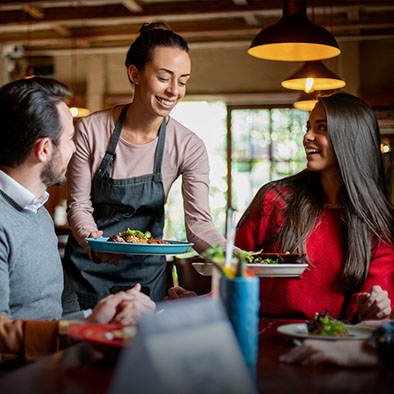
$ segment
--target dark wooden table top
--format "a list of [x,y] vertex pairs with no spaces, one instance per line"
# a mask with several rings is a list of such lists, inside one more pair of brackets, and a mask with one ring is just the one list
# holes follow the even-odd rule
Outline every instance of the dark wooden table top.
[[[390,368],[368,368],[348,369],[325,365],[310,367],[283,364],[278,361],[279,356],[289,351],[293,345],[291,340],[277,333],[276,328],[281,325],[296,322],[291,320],[262,318],[259,324],[259,355],[257,369],[257,383],[259,392],[266,394],[287,394],[332,393],[383,394],[394,393],[394,370]],[[102,359],[93,347],[87,343],[81,343],[42,360],[20,368],[7,375],[0,378],[0,394],[10,393],[75,394],[105,393],[111,380],[115,364],[113,360]]]

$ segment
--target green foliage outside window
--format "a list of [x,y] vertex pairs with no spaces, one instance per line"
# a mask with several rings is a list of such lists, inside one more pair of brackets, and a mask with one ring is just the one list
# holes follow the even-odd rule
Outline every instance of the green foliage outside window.
[[[237,212],[237,216],[241,215],[259,188],[265,183],[297,172],[305,168],[306,161],[302,141],[308,114],[307,112],[289,108],[257,109],[232,109],[227,113],[226,104],[222,102],[185,102],[177,105],[172,114],[174,118],[194,132],[203,140],[207,148],[210,165],[210,202],[211,212],[216,226],[223,234],[225,229],[225,222],[227,182],[227,160],[226,156],[227,138],[227,116],[231,116],[232,158],[232,206]],[[184,221],[183,202],[181,192],[181,179],[179,178],[172,187],[166,206],[165,239],[186,240]]]

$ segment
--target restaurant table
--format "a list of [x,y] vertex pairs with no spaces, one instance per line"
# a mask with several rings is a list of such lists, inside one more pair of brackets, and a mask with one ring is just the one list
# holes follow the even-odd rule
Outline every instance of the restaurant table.
[[[394,392],[394,369],[389,367],[363,368],[340,368],[328,365],[322,365],[311,367],[284,364],[279,362],[279,356],[287,352],[294,346],[292,340],[278,333],[277,329],[280,325],[301,322],[298,320],[261,318],[259,324],[259,350],[257,370],[257,380],[258,392],[266,394],[294,394],[323,393],[348,394],[352,393],[363,394],[388,394]],[[44,359],[22,367],[0,378],[0,394],[16,393],[21,394],[27,393],[58,394],[96,394],[106,393],[115,369],[115,362],[104,358],[88,343],[80,343]]]

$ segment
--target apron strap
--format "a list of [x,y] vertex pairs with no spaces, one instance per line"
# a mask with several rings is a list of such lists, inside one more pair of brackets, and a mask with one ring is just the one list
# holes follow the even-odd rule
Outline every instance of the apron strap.
[[113,135],[112,135],[109,147],[96,174],[97,176],[102,177],[105,175],[109,175],[110,170],[113,162],[116,158],[115,150],[118,142],[126,115],[130,104],[127,104],[122,110],[114,129]]
[[158,143],[156,153],[155,162],[154,175],[154,179],[157,183],[161,181],[161,172],[162,162],[164,150],[166,131],[166,117],[163,117],[163,120],[160,127]]

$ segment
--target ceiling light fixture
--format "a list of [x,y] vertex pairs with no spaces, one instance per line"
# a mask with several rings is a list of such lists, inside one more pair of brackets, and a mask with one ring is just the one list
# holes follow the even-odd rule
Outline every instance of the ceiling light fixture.
[[337,42],[330,32],[324,28],[313,23],[308,18],[306,12],[306,0],[283,0],[283,16],[277,23],[261,31],[254,39],[248,51],[250,55],[255,57],[269,60],[288,61],[310,61],[331,58],[337,56],[341,53]]
[[87,116],[91,113],[90,112],[87,108],[79,107],[71,107],[69,108],[73,118],[79,118]]
[[293,105],[296,109],[308,111],[312,111],[315,105],[318,101],[317,96],[318,92],[314,92],[306,93],[303,92],[299,97],[298,99]]
[[309,112],[313,110],[317,102],[319,97],[324,97],[329,96],[337,92],[336,90],[327,90],[325,91],[315,91],[307,93],[303,92],[300,95],[297,101],[293,103],[293,106],[298,109],[302,110],[309,111]]
[[282,87],[295,90],[304,90],[306,93],[318,90],[330,90],[339,89],[346,86],[346,82],[341,78],[329,69],[320,61],[308,61],[292,75],[281,82]]

